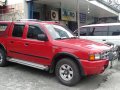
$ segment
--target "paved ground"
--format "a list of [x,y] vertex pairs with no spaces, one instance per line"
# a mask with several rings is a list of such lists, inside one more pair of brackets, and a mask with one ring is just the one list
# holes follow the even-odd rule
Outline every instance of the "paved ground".
[[119,62],[114,66],[115,67],[106,71],[108,72],[109,70],[109,74],[106,79],[105,82],[101,83],[100,86],[95,90],[120,90],[120,62]]
[[62,85],[58,82],[53,74],[49,74],[48,72],[39,70],[37,69],[32,68],[16,64],[12,64],[6,67],[0,67],[0,90],[93,90],[98,88],[100,84],[106,80],[106,77],[112,72],[107,72],[100,75],[87,77],[87,78],[82,79],[78,85],[73,87],[69,87]]

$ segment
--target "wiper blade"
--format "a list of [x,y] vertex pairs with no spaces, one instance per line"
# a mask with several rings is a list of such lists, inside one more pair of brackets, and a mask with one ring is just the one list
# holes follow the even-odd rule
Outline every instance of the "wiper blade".
[[56,40],[60,40],[65,39],[70,39],[65,37],[61,37],[59,38],[54,39]]
[[57,38],[54,40],[58,40],[69,39],[77,39],[79,37],[59,37],[61,38]]
[[77,39],[79,37],[71,37],[71,39]]
[[63,38],[57,38],[54,40],[61,40]]

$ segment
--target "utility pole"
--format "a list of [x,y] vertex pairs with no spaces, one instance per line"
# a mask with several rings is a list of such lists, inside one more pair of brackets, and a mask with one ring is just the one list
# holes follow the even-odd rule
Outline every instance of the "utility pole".
[[77,17],[78,29],[78,37],[80,37],[80,29],[79,31],[80,27],[80,10],[79,6],[80,8],[79,3],[80,0],[77,0]]

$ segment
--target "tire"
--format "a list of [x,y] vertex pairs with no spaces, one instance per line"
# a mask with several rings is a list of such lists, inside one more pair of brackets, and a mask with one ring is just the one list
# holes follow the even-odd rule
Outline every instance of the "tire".
[[2,49],[0,49],[0,67],[3,67],[7,65],[6,56],[6,54],[4,50]]
[[56,76],[59,81],[64,85],[69,86],[73,86],[77,84],[80,80],[81,78],[79,69],[75,62],[68,58],[63,58],[65,59],[62,59],[59,61],[58,62],[55,69]]

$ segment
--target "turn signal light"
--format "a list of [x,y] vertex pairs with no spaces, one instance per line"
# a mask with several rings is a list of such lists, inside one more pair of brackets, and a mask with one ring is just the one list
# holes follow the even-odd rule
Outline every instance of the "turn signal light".
[[90,55],[90,61],[94,61],[95,59],[95,55]]

